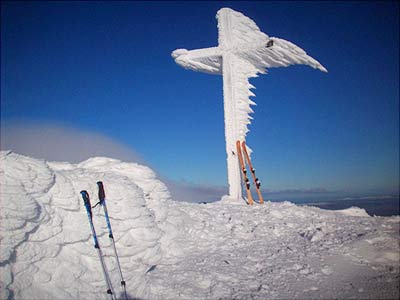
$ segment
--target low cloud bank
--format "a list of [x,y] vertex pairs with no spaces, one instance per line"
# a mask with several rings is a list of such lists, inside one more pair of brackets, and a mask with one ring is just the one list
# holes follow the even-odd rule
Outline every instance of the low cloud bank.
[[[0,150],[11,150],[17,153],[51,161],[67,161],[71,163],[77,163],[96,156],[104,156],[130,162],[135,162],[147,165],[137,152],[129,147],[104,135],[95,132],[85,131],[56,124],[33,122],[20,122],[1,125]],[[312,189],[287,189],[281,190],[261,189],[265,200],[276,201],[290,201],[300,203],[314,201],[319,202],[329,200],[360,200],[398,198],[398,193],[381,196],[371,195],[355,195],[350,193],[328,190],[320,188]],[[218,201],[229,192],[227,186],[218,186],[172,181],[167,178],[161,178],[170,191],[173,200],[177,201],[197,203]],[[256,196],[255,190],[252,195]]]
[[338,200],[346,201],[353,200],[384,200],[399,199],[399,195],[372,195],[370,196],[365,196],[351,197],[347,197],[339,199]]
[[308,189],[284,189],[280,190],[266,189],[262,189],[262,192],[268,200],[275,201],[290,201],[294,202],[315,201],[320,201],[329,199],[333,199],[339,196],[343,196],[343,192],[336,191],[332,191],[322,188],[312,188]]
[[180,182],[172,181],[168,180],[163,180],[167,186],[171,194],[173,200],[182,202],[203,203],[215,202],[220,200],[222,196],[228,193],[228,187],[207,185],[195,184],[184,182]]
[[[223,186],[217,186],[196,184],[184,182],[176,182],[167,180],[163,180],[169,188],[172,198],[177,201],[198,203],[219,201],[223,195],[228,194],[228,188]],[[261,191],[265,201],[288,201],[300,203],[307,201],[320,201],[328,199],[334,199],[339,195],[343,195],[341,192],[331,191],[321,188],[315,188],[313,189],[284,189],[280,190],[262,189]],[[252,191],[253,196],[257,201],[257,196],[256,192],[253,188]]]
[[[38,122],[11,122],[8,124],[2,124],[1,129],[0,150],[10,150],[16,153],[50,161],[66,161],[72,163],[78,163],[92,157],[99,156],[104,156],[130,162],[135,162],[147,165],[137,152],[121,143],[101,134],[69,127],[57,124]],[[226,187],[191,184],[186,182],[175,182],[168,179],[162,178],[170,191],[172,198],[177,201],[200,203],[201,202],[212,202],[220,200],[223,195],[227,194]]]
[[133,150],[119,142],[112,139],[101,134],[88,131],[84,131],[53,124],[24,122],[16,124],[6,125],[1,127],[1,137],[0,150],[11,150],[16,153],[26,155],[51,161],[67,161],[71,163],[78,163],[91,157],[100,156],[105,156],[126,161],[142,162],[140,156]]

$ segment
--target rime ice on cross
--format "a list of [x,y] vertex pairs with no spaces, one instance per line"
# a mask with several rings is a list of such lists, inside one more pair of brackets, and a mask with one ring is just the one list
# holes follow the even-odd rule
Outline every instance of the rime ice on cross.
[[176,63],[187,69],[204,72],[211,74],[220,74],[223,78],[223,86],[225,130],[229,191],[229,198],[242,199],[239,164],[235,154],[237,140],[245,141],[251,118],[249,114],[253,112],[249,105],[256,105],[248,96],[256,96],[250,91],[253,87],[248,80],[252,77],[257,77],[259,73],[265,74],[267,68],[276,67],[284,67],[294,64],[304,64],[325,72],[328,72],[318,61],[307,55],[305,51],[292,43],[282,39],[270,37],[259,30],[255,22],[241,13],[228,8],[222,8],[217,13],[219,35],[218,42],[218,47],[214,47],[195,50],[177,49],[171,53]]

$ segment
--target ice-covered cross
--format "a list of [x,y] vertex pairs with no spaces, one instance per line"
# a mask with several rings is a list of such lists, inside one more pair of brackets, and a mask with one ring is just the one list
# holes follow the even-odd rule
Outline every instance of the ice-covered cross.
[[260,31],[255,22],[241,13],[228,8],[222,8],[217,13],[219,35],[218,40],[218,47],[214,47],[195,50],[177,49],[171,53],[176,63],[187,69],[209,73],[222,75],[223,79],[224,113],[229,192],[229,198],[241,199],[242,195],[240,172],[238,160],[235,154],[236,150],[236,140],[245,141],[249,123],[252,118],[249,114],[254,112],[249,106],[256,104],[248,98],[255,95],[249,90],[255,87],[249,83],[249,78],[257,77],[259,73],[265,74],[267,68],[276,67],[284,67],[294,64],[304,64],[325,72],[328,72],[318,61],[307,55],[305,51],[292,43],[282,39],[271,37]]

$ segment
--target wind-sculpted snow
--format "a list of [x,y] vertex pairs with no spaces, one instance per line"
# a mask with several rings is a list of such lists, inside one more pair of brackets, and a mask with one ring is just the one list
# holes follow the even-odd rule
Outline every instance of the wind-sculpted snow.
[[[249,206],[224,200],[206,205],[171,201],[168,190],[151,169],[134,163],[127,163],[108,158],[93,158],[78,164],[47,162],[8,152],[0,152],[1,184],[1,217],[0,230],[1,244],[0,283],[1,299],[106,299],[105,286],[86,215],[79,191],[85,189],[90,193],[93,206],[97,199],[96,181],[100,180],[104,182],[109,212],[128,292],[131,298],[146,299],[338,299],[397,299],[399,295],[399,217],[369,217],[363,209],[355,208],[339,211],[327,211],[312,207],[299,207],[288,202]],[[101,208],[95,207],[93,219],[105,254],[115,291],[119,291],[119,279]]]
[[[37,230],[41,223],[49,220],[47,213],[42,208],[39,201],[47,201],[46,193],[54,183],[54,177],[47,165],[43,162],[23,157],[16,156],[9,152],[3,152],[0,158],[1,172],[0,181],[1,185],[0,194],[1,204],[0,225],[0,241],[1,245],[0,258],[1,290],[1,299],[8,297],[8,289],[13,281],[24,283],[19,280],[23,276],[15,277],[17,273],[24,274],[29,274],[29,267],[24,268],[21,264],[12,268],[17,258],[16,248],[25,249],[30,236]],[[22,251],[18,259],[29,261]],[[30,259],[40,259],[39,255],[33,255]],[[35,254],[35,249],[31,249],[31,253]]]
[[[150,208],[155,201],[154,206],[160,205],[170,197],[164,184],[157,180],[153,171],[146,167],[107,158],[94,158],[75,165],[67,163],[46,162],[7,152],[1,152],[1,270],[1,299],[31,299],[33,295],[41,299],[88,299],[99,293],[99,299],[104,286],[100,265],[97,261],[97,254],[93,248],[87,217],[78,191],[85,189],[92,195],[92,204],[97,200],[96,181],[103,180],[109,201],[109,211],[116,238],[117,245],[127,280],[135,288],[142,283],[134,279],[135,271],[144,270],[161,259],[163,251],[160,242],[164,234],[158,227],[154,211]],[[98,206],[94,211],[94,224],[99,228],[100,242],[104,248],[111,271],[115,271],[116,264],[111,258],[110,244],[106,232],[106,223]],[[163,214],[159,214],[158,218],[166,218],[167,209]]]

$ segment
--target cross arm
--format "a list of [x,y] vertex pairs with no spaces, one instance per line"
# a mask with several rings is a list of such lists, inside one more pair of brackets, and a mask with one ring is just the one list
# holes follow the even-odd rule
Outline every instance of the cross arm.
[[182,49],[178,49],[172,52],[171,56],[173,57],[176,63],[187,69],[195,71],[203,72],[211,74],[222,74],[222,54],[218,47],[210,47],[212,48],[207,48],[192,50]]

